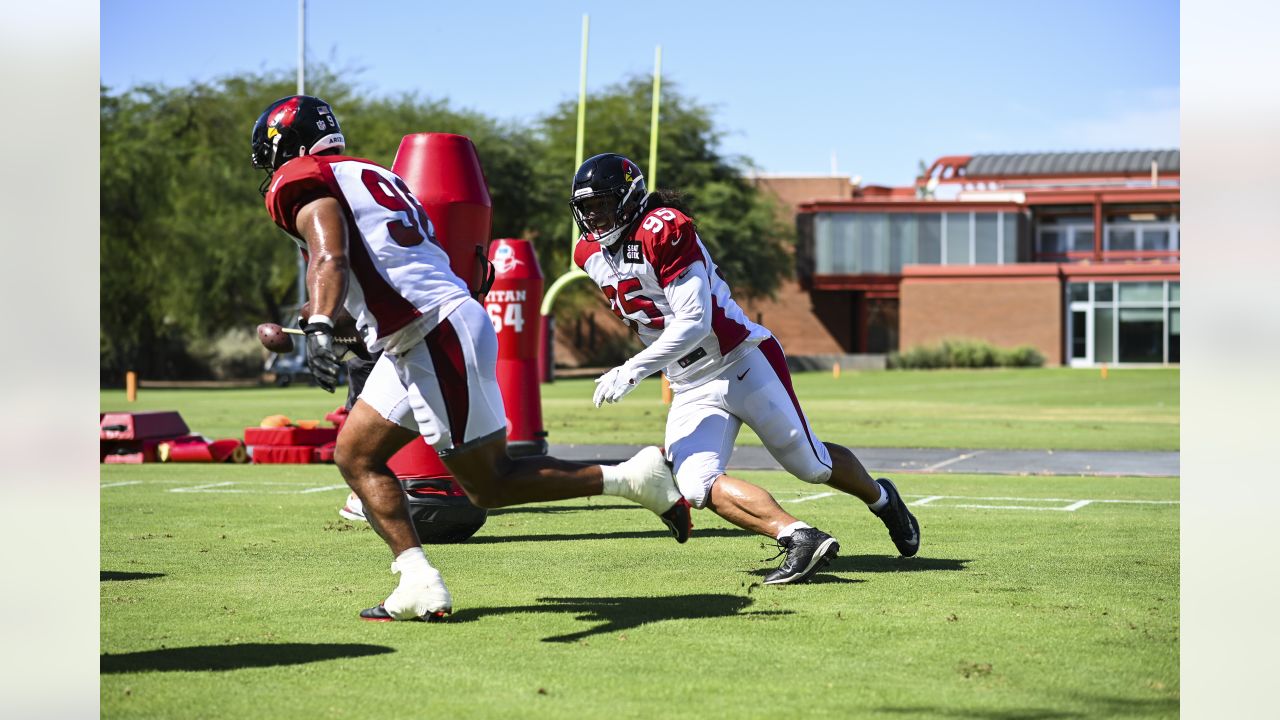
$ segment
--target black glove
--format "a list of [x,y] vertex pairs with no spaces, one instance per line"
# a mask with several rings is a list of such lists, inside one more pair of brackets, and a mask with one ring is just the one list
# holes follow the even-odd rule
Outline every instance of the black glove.
[[323,323],[316,322],[307,324],[303,329],[306,337],[308,366],[317,384],[328,392],[333,393],[337,383],[339,364],[334,347],[333,326]]

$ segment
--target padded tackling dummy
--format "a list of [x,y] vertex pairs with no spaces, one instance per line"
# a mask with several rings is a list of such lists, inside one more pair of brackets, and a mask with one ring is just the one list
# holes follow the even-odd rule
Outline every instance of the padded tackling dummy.
[[471,537],[483,526],[487,519],[487,510],[472,505],[464,493],[447,479],[404,479],[403,483],[411,517],[421,542],[427,544],[461,543]]

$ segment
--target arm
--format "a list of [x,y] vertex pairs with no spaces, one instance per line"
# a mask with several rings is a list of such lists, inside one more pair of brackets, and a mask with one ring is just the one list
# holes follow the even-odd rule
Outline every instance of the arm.
[[328,392],[333,392],[336,385],[339,365],[333,342],[334,319],[342,307],[346,296],[349,264],[347,253],[348,240],[346,223],[337,200],[331,197],[323,197],[307,203],[297,213],[295,223],[299,233],[307,243],[309,259],[307,270],[307,283],[312,313],[306,320],[304,328],[307,340],[307,361],[316,382]]
[[664,288],[664,292],[674,315],[657,340],[626,362],[632,382],[637,382],[693,351],[712,329],[711,323],[712,317],[710,288],[705,265],[699,261],[689,266],[685,274]]
[[349,265],[347,251],[348,243],[346,222],[337,200],[331,197],[324,197],[308,203],[299,210],[296,219],[296,225],[308,248],[307,286],[310,303],[313,313],[307,322],[318,315],[328,318],[332,327],[332,319],[337,317],[346,297]]
[[638,382],[656,370],[666,366],[694,350],[710,331],[712,318],[710,288],[704,264],[700,261],[690,265],[684,274],[663,288],[673,312],[673,317],[657,340],[621,366],[615,368],[599,378],[593,400],[597,408],[604,402],[617,402],[637,386]]

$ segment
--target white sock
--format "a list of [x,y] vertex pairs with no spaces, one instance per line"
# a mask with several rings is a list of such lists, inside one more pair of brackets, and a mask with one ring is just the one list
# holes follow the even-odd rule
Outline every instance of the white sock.
[[405,551],[396,557],[393,567],[401,573],[402,579],[411,576],[416,576],[434,569],[430,563],[421,547],[415,547]]
[[885,507],[889,501],[889,497],[884,487],[877,482],[880,491],[880,495],[878,500],[872,503],[869,503],[868,506],[873,512],[877,512]]
[[797,530],[807,528],[813,527],[802,521],[795,521],[780,530],[776,538],[780,540],[790,536]]
[[602,485],[602,495],[623,496],[624,490],[623,473],[618,465],[600,465],[603,480]]

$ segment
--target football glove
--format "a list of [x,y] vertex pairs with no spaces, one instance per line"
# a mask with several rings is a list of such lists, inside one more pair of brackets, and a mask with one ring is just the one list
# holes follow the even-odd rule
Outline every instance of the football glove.
[[339,369],[339,363],[334,344],[332,325],[320,322],[310,322],[303,328],[307,344],[307,363],[313,377],[319,386],[332,394],[336,386]]
[[617,402],[636,388],[638,383],[633,371],[624,364],[609,371],[595,381],[597,385],[593,399],[595,406],[600,407],[604,402],[613,403]]

